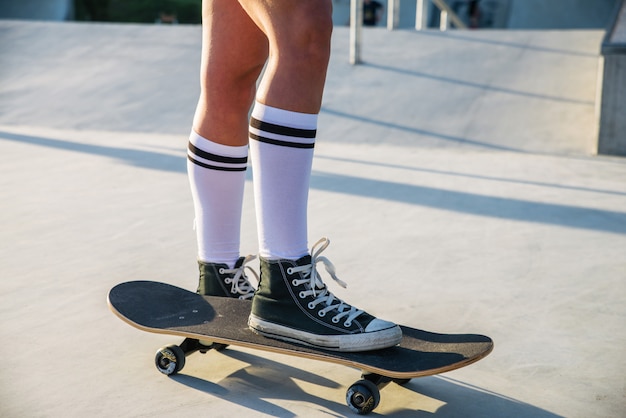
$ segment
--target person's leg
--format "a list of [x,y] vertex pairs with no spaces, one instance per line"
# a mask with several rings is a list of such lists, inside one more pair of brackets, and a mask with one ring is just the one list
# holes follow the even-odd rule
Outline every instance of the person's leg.
[[188,173],[194,203],[200,277],[198,292],[204,294],[251,298],[253,289],[243,275],[244,258],[239,257],[241,216],[248,151],[248,114],[255,92],[257,79],[267,58],[268,50],[268,40],[235,0],[204,0],[203,5],[203,40],[201,70],[201,92],[188,145]]
[[394,324],[380,320],[335,298],[317,275],[316,264],[323,261],[336,280],[332,266],[325,257],[318,256],[328,245],[328,240],[317,242],[309,256],[307,246],[307,201],[318,114],[320,109],[330,50],[332,0],[239,0],[243,7],[266,35],[269,41],[269,61],[258,92],[250,123],[250,139],[261,262],[261,280],[253,301],[249,324],[252,329],[267,336],[340,351],[358,351],[387,347],[399,343],[402,331]]
[[259,235],[260,255],[269,258],[299,258],[307,253],[307,206],[309,182],[317,122],[317,115],[320,109],[330,52],[330,39],[332,31],[332,2],[328,0],[300,0],[296,2],[281,0],[239,0],[243,7],[266,35],[270,46],[267,67],[259,86],[250,126],[250,148],[254,178],[255,200]]
[[328,0],[300,0],[296,2],[281,0],[241,0],[240,2],[267,36],[270,46],[270,56],[264,76],[260,84],[250,125],[250,148],[254,178],[255,199],[259,237],[259,255],[268,258],[299,258],[308,252],[307,233],[307,208],[309,184],[318,114],[320,110],[330,52],[330,42],[332,30],[332,2]]
[[231,146],[243,146],[248,144],[247,130],[249,109],[255,96],[257,80],[268,57],[268,39],[237,2],[232,0],[203,0],[203,35],[201,69],[201,92],[193,123],[194,130],[202,136],[220,144]]
[[332,30],[332,0],[239,0],[242,6],[268,38],[270,46],[270,57],[257,96],[257,101],[270,106],[301,113],[317,114],[320,110],[330,52],[330,41]]

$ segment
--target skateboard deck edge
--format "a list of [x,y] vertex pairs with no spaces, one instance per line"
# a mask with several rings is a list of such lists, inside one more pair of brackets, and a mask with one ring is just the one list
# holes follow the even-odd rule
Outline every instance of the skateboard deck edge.
[[479,356],[474,357],[449,365],[437,368],[416,372],[395,372],[361,363],[354,361],[339,359],[327,356],[322,353],[318,354],[290,349],[252,343],[231,339],[211,336],[189,332],[166,329],[148,327],[137,323],[129,319],[119,312],[112,304],[107,295],[107,303],[109,308],[119,319],[135,328],[145,332],[164,335],[171,335],[186,338],[201,340],[209,340],[213,342],[240,347],[309,359],[351,367],[353,368],[391,378],[404,379],[431,376],[459,369],[477,362],[490,354],[493,349],[493,343],[490,349],[484,352]]

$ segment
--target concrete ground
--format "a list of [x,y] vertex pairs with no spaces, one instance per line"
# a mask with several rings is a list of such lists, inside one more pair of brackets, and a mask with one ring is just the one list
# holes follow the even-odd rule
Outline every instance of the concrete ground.
[[[626,303],[626,159],[592,155],[596,130],[594,110],[601,31],[388,32],[383,29],[365,30],[364,66],[348,65],[348,29],[337,28],[320,126],[310,197],[310,241],[326,234],[333,242],[326,252],[349,287],[345,290],[329,284],[337,295],[384,318],[435,332],[475,332],[492,336],[497,346],[489,357],[464,369],[383,389],[381,405],[371,414],[399,417],[624,417],[626,409]],[[185,171],[185,144],[198,91],[200,28],[1,21],[0,28],[0,339],[4,346],[0,387],[0,417],[276,416],[351,416],[343,398],[346,389],[360,373],[335,365],[238,349],[192,355],[181,374],[171,379],[158,374],[153,364],[153,351],[177,338],[140,332],[117,319],[106,307],[106,294],[113,285],[126,280],[152,279],[194,289],[197,281],[192,207]],[[257,252],[251,182],[246,183],[242,252]]]

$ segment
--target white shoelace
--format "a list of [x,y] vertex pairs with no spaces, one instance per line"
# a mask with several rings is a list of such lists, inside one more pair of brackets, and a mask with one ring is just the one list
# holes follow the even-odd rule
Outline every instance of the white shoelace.
[[255,290],[245,274],[245,269],[248,269],[259,283],[259,277],[252,267],[245,265],[255,259],[256,255],[247,255],[244,259],[240,267],[231,269],[220,269],[219,274],[233,274],[233,276],[225,279],[225,284],[231,284],[231,293],[236,294],[236,293],[240,294],[239,299],[249,299],[253,297]]
[[303,272],[304,279],[293,279],[292,285],[297,286],[307,283],[308,290],[301,291],[299,295],[301,299],[312,295],[315,299],[308,304],[309,309],[313,309],[318,305],[322,303],[324,307],[318,311],[318,315],[322,317],[332,310],[336,310],[339,312],[331,319],[334,324],[338,323],[345,317],[344,326],[349,327],[354,319],[364,312],[352,306],[335,297],[326,287],[319,275],[316,265],[321,262],[334,281],[344,288],[348,286],[336,276],[335,267],[326,257],[320,255],[328,246],[331,241],[327,238],[322,238],[312,246],[311,253],[311,264],[288,268],[288,274]]

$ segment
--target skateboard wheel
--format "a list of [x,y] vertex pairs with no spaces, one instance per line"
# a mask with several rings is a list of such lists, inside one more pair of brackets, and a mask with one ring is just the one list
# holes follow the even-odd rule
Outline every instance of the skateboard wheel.
[[346,391],[346,400],[348,407],[349,407],[358,414],[364,415],[370,412],[376,408],[380,401],[380,392],[377,386],[372,382],[364,379],[356,382]]
[[155,364],[159,372],[169,376],[178,373],[185,366],[185,353],[179,346],[173,345],[171,346],[163,347],[156,352],[155,359]]

